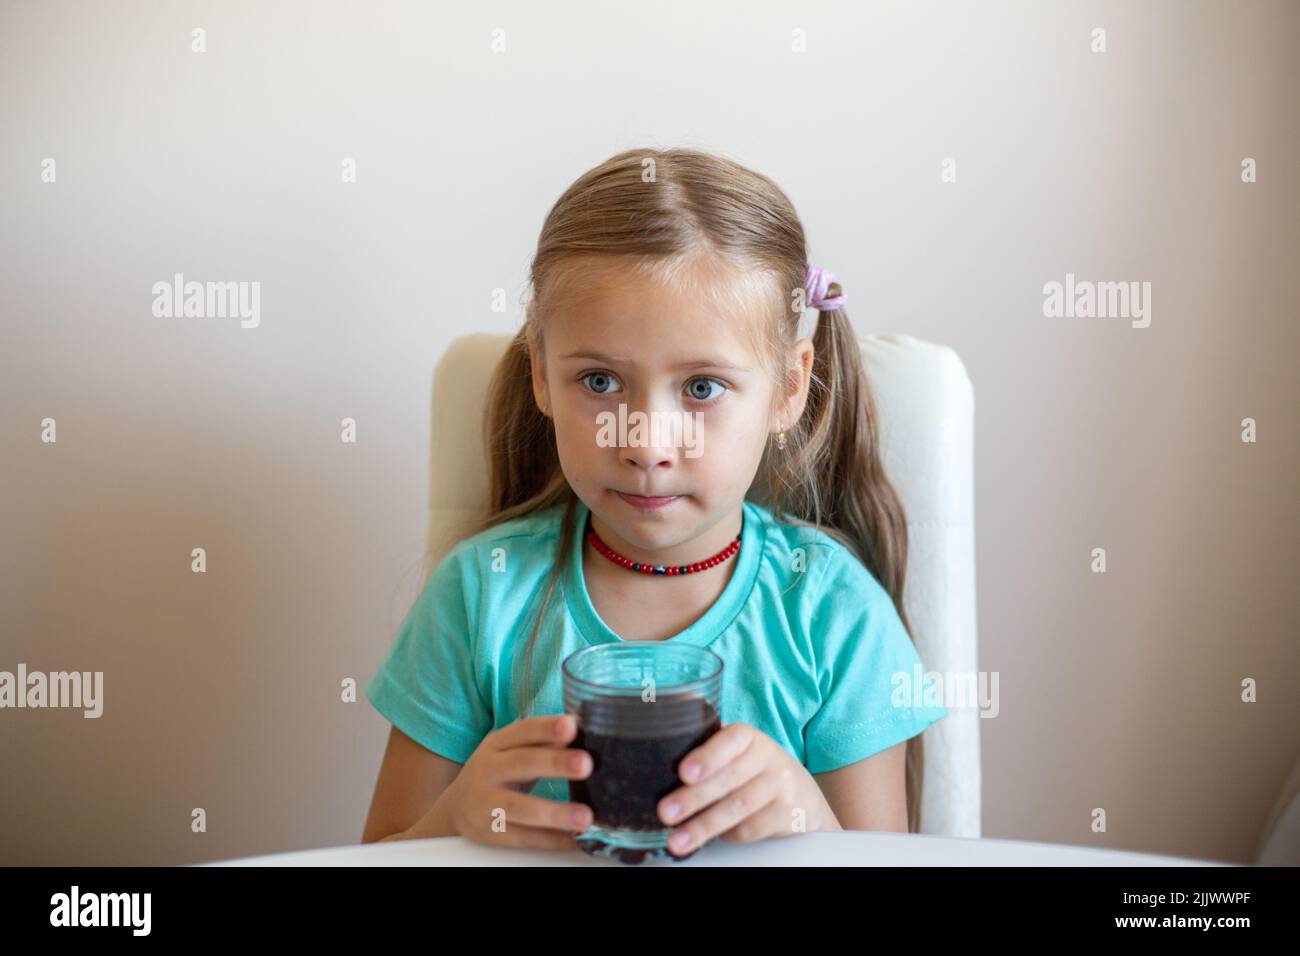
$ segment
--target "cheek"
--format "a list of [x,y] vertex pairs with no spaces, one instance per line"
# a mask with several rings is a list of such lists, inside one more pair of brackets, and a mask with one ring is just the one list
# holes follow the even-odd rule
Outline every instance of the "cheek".
[[558,440],[573,445],[589,440],[593,440],[597,427],[595,416],[584,407],[582,403],[573,401],[571,397],[566,396],[556,400],[553,411],[554,423]]
[[557,444],[561,454],[571,459],[587,457],[595,447],[594,430],[588,431],[585,426],[579,423],[570,422],[561,426],[557,422]]
[[693,466],[720,471],[748,467],[762,454],[762,443],[765,435],[763,418],[751,408],[734,408],[705,415],[701,425],[701,430],[703,454],[693,460]]

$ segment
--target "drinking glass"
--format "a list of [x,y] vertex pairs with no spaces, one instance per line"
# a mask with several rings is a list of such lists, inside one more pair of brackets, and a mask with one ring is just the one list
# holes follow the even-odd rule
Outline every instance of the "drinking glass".
[[589,854],[612,857],[626,863],[639,863],[648,857],[689,858],[695,851],[677,857],[666,848],[672,829],[660,820],[656,804],[683,784],[676,770],[682,758],[721,729],[721,657],[704,647],[661,641],[619,641],[590,646],[573,653],[562,664],[564,711],[575,715],[578,733],[570,746],[590,752],[594,769],[585,779],[568,781],[570,800],[588,805],[593,809],[593,824],[577,836],[579,847]]

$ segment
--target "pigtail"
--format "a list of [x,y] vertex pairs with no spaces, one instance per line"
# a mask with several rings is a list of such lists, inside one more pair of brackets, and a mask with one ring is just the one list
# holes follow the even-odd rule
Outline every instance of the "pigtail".
[[530,717],[541,690],[537,675],[546,671],[536,665],[538,636],[545,618],[552,609],[561,576],[568,563],[577,499],[560,470],[553,422],[538,408],[533,394],[528,339],[533,334],[540,345],[540,330],[534,326],[531,307],[528,319],[507,348],[491,377],[483,421],[483,437],[489,460],[489,511],[472,533],[478,533],[502,523],[559,505],[564,505],[555,559],[521,655],[517,658],[512,686],[517,694],[516,712],[523,718]]
[[[907,520],[903,503],[880,461],[880,419],[862,361],[860,340],[843,307],[819,311],[813,342],[815,353],[808,399],[792,442],[784,452],[769,450],[771,504],[776,509],[807,518],[850,548],[886,589],[910,637],[912,631],[903,602],[908,552]],[[907,741],[905,769],[909,832],[920,832],[923,765],[923,742],[920,734]],[[830,283],[828,297],[841,295],[839,283]]]

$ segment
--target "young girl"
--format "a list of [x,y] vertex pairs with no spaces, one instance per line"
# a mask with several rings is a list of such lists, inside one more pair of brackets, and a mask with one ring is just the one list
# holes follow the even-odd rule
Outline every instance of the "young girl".
[[[568,781],[591,773],[591,755],[569,746],[577,730],[562,706],[561,661],[582,647],[621,640],[674,641],[708,648],[723,659],[722,729],[680,761],[681,786],[658,803],[674,855],[688,854],[715,837],[739,842],[825,829],[920,830],[921,731],[948,711],[896,700],[894,675],[912,675],[919,662],[902,607],[907,541],[904,510],[880,463],[877,416],[841,288],[832,275],[808,264],[804,231],[788,197],[770,179],[725,159],[686,148],[621,152],[583,175],[561,196],[544,223],[532,269],[526,321],[493,375],[485,425],[491,468],[490,515],[438,563],[366,693],[392,726],[362,842],[453,835],[499,846],[570,849],[592,820],[590,808],[568,801]],[[699,426],[611,442],[607,423],[670,414]],[[820,310],[811,341],[798,332],[804,306]]]

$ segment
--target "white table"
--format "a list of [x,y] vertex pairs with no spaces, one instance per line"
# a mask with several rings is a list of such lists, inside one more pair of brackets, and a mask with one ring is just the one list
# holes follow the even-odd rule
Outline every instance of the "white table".
[[[849,830],[808,833],[740,845],[716,840],[681,862],[651,859],[631,867],[748,866],[970,866],[1206,866],[1239,865],[1234,863],[1065,845],[993,839],[969,839],[938,836]],[[580,851],[544,851],[485,846],[458,836],[428,839],[384,842],[242,858],[201,864],[207,866],[610,866],[621,868],[630,866],[613,860],[592,857]]]

